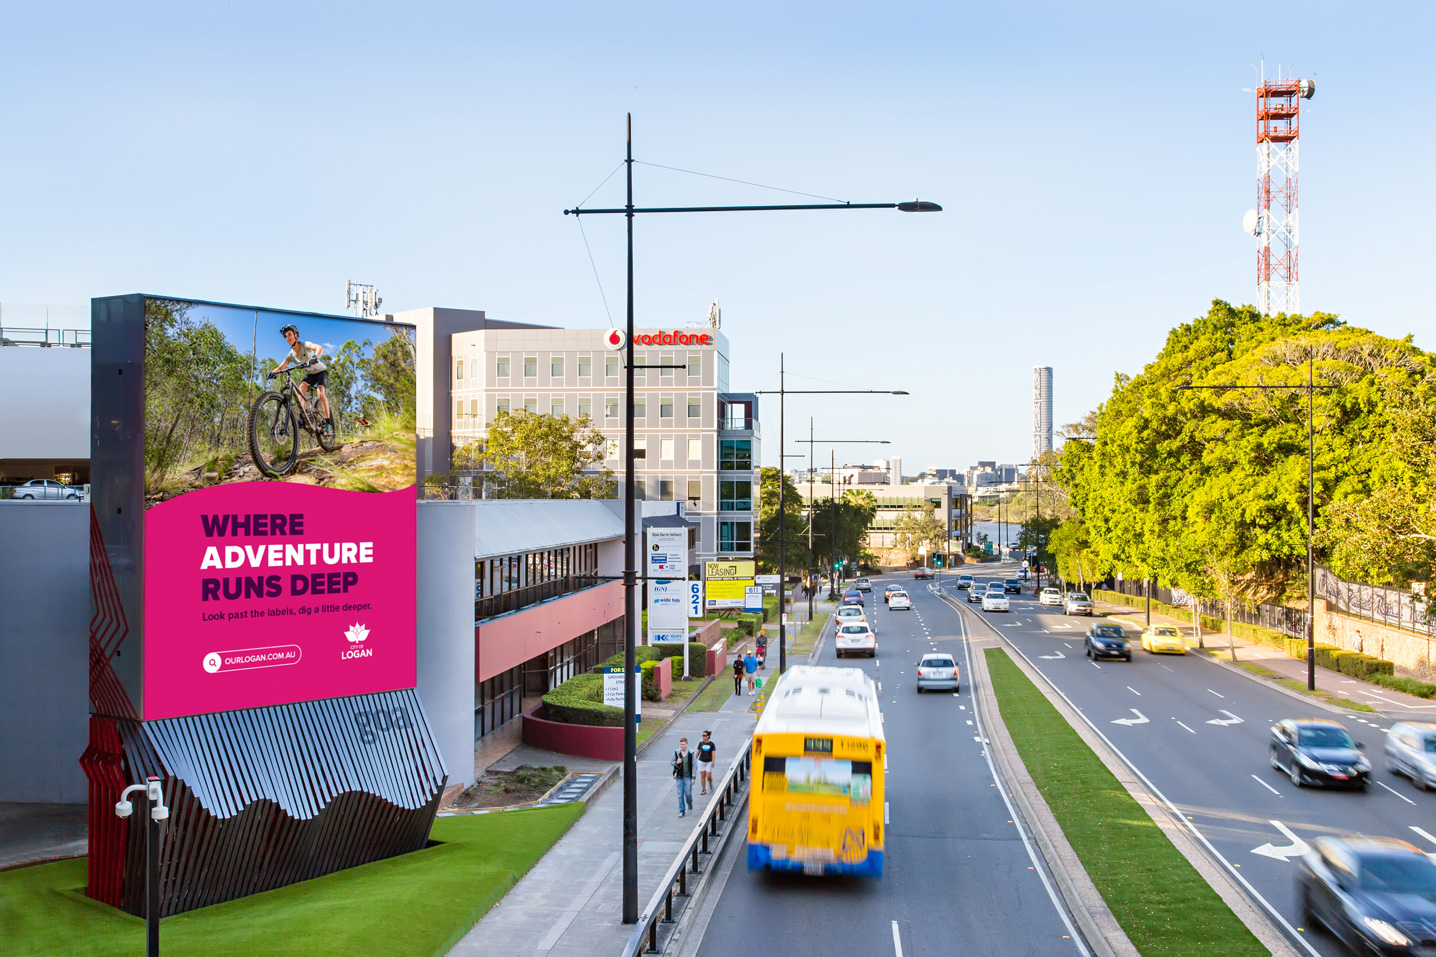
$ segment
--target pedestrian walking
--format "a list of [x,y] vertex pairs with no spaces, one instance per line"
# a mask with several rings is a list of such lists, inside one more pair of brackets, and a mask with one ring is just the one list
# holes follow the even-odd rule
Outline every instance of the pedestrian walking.
[[745,670],[743,659],[740,656],[733,661],[734,696],[741,695]]
[[692,789],[694,770],[694,755],[688,748],[688,738],[682,737],[679,741],[679,748],[674,753],[672,763],[679,809],[679,817],[684,817],[687,810],[693,808]]
[[706,794],[713,786],[713,772],[716,754],[716,747],[711,737],[711,731],[705,730],[702,734],[702,738],[697,748],[700,794]]
[[751,650],[743,657],[743,664],[746,675],[747,683],[748,695],[751,696],[755,694],[755,683],[758,666],[757,658]]

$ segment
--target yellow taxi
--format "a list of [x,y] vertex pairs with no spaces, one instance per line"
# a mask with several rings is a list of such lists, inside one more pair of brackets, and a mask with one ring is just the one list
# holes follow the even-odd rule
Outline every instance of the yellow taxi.
[[1155,625],[1145,630],[1141,636],[1141,645],[1144,650],[1150,653],[1163,653],[1186,654],[1187,647],[1178,628],[1167,625]]

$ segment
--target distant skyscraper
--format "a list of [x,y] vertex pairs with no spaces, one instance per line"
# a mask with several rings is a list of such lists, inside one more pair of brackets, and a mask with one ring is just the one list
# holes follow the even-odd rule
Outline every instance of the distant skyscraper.
[[1052,367],[1034,367],[1034,409],[1033,461],[1039,461],[1044,453],[1053,450]]

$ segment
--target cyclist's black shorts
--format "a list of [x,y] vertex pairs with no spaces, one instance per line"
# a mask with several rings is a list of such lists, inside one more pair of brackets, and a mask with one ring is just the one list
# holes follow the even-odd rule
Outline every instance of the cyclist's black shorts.
[[324,370],[305,374],[304,382],[308,385],[317,387],[326,386],[328,369]]

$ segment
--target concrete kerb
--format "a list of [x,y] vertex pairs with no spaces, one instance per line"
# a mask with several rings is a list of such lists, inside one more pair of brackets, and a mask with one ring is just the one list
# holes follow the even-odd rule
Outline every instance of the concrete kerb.
[[[1203,845],[1192,835],[1186,823],[1163,801],[1150,791],[1145,782],[1095,733],[1072,707],[1022,655],[1013,651],[1008,641],[989,624],[988,628],[1003,644],[1003,649],[1104,764],[1155,823],[1265,948],[1278,957],[1299,957],[1300,953],[1266,911],[1257,905],[1227,869],[1209,855]],[[996,721],[992,727],[1014,749],[1003,725]],[[1091,885],[1090,877],[1081,869],[1081,879]],[[1050,823],[1061,834],[1054,817]],[[1041,809],[1050,817],[1044,801]],[[1062,843],[1071,851],[1063,834]],[[1122,940],[1131,946],[1123,932]]]

